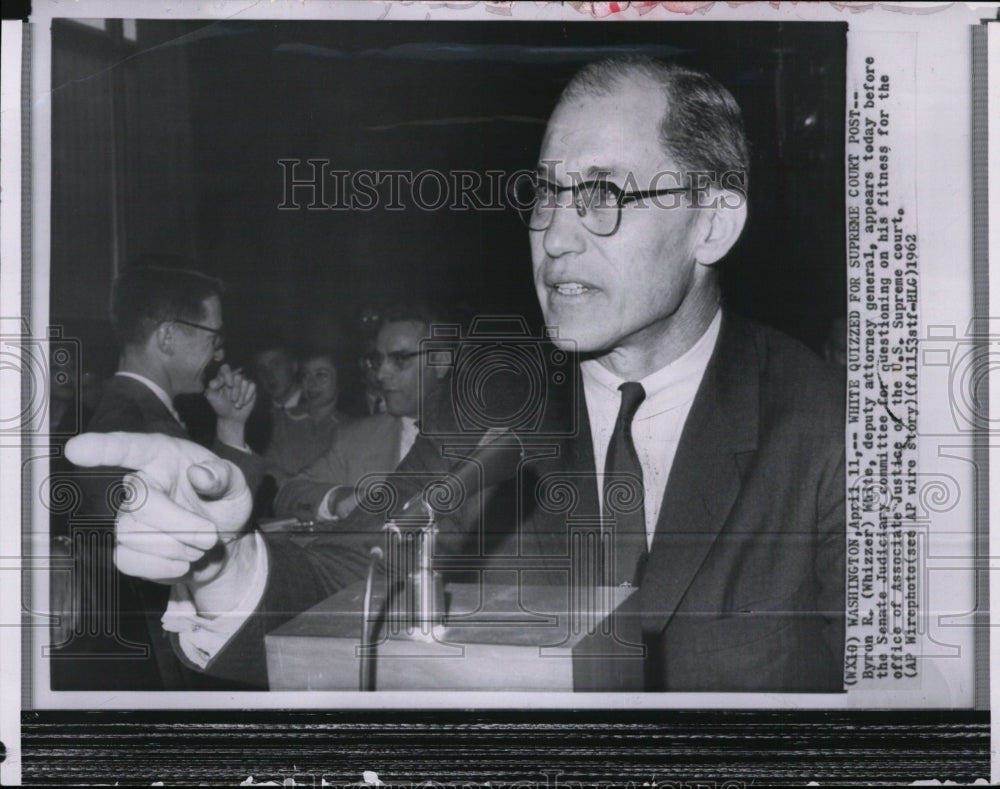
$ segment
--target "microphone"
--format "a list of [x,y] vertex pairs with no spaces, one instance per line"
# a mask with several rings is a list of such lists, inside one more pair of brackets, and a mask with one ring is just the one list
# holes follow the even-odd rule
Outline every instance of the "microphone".
[[[490,428],[468,455],[458,460],[449,471],[449,475],[459,484],[466,495],[470,496],[514,477],[524,454],[523,444],[517,435],[508,428]],[[410,497],[400,510],[404,515],[423,500],[423,490]]]
[[451,471],[468,493],[476,493],[512,478],[516,473],[524,454],[523,444],[517,435],[508,428],[491,428],[484,435],[470,454],[457,462]]
[[[423,490],[408,499],[397,516],[386,523],[384,528],[390,535],[388,573],[402,575],[405,580],[401,597],[394,600],[397,610],[414,636],[427,640],[433,640],[433,630],[443,603],[441,575],[433,569],[434,545],[437,533],[433,509],[425,499]],[[452,466],[447,484],[457,483],[460,487],[457,492],[469,496],[507,480],[515,475],[524,453],[522,443],[513,431],[505,428],[492,428],[486,432],[471,452]],[[413,514],[423,507],[419,518]]]

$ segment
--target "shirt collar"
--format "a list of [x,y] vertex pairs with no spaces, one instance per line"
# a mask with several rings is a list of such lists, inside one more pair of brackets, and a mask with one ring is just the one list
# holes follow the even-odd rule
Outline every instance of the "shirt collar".
[[115,375],[133,379],[145,385],[161,402],[167,409],[172,416],[179,424],[183,426],[183,422],[174,407],[171,399],[165,390],[152,380],[140,374],[131,372],[119,371]]
[[[636,413],[635,419],[645,419],[693,399],[716,344],[720,332],[722,311],[719,309],[707,329],[691,348],[674,361],[640,380],[647,395]],[[621,397],[618,387],[626,381],[601,365],[596,359],[588,359],[579,364],[587,391],[611,402],[616,410]]]
[[302,392],[301,387],[295,387],[284,401],[280,403],[275,403],[275,407],[279,409],[288,410],[298,405],[301,398]]

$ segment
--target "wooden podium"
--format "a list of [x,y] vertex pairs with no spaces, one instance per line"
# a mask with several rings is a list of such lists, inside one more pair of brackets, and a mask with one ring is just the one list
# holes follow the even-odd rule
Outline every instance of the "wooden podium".
[[[444,587],[444,616],[442,624],[404,622],[386,612],[386,583],[378,582],[372,603],[373,672],[375,690],[580,691],[642,691],[644,655],[633,589],[605,587],[573,589],[569,586],[536,586],[520,584],[517,571],[483,571],[480,583],[449,584]],[[271,690],[358,690],[363,651],[361,645],[364,583],[349,586],[266,635],[268,673]]]

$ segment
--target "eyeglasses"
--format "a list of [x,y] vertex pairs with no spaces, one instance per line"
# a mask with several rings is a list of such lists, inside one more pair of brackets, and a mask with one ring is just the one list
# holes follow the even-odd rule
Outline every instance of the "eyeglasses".
[[223,346],[223,328],[215,328],[177,318],[173,318],[172,322],[181,324],[208,332],[213,335],[213,347],[216,351]]
[[536,176],[517,179],[511,187],[511,196],[524,224],[531,230],[547,230],[552,223],[556,208],[560,205],[559,195],[564,192],[571,192],[570,204],[574,207],[584,227],[593,234],[600,236],[612,236],[620,226],[622,208],[642,200],[662,195],[688,193],[691,187],[673,187],[659,190],[625,191],[616,185],[605,180],[588,181],[568,186],[561,186]]
[[398,351],[385,354],[376,351],[368,353],[360,357],[361,364],[367,369],[375,371],[380,369],[384,361],[388,361],[398,371],[403,370],[407,365],[409,360],[426,352],[425,350],[417,350],[408,352]]

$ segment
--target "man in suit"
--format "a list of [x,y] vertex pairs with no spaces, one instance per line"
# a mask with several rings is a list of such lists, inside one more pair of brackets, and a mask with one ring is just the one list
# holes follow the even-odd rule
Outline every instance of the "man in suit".
[[[729,92],[705,73],[645,60],[607,61],[584,68],[567,86],[548,124],[536,175],[517,198],[528,224],[536,291],[547,324],[558,327],[557,346],[579,352],[578,376],[546,393],[546,418],[571,427],[556,451],[522,469],[518,542],[522,556],[537,557],[542,567],[531,580],[565,583],[571,515],[612,519],[615,584],[631,587],[645,651],[645,689],[675,691],[842,691],[844,580],[844,503],[843,430],[838,387],[828,369],[796,342],[721,309],[717,267],[739,238],[745,224],[748,152],[740,111]],[[312,543],[308,565],[244,537],[233,541],[211,584],[192,583],[199,610],[241,599],[256,611],[204,649],[182,632],[179,641],[186,655],[205,669],[222,674],[252,670],[261,681],[259,640],[281,611],[301,610],[359,574],[359,554],[345,541]],[[245,511],[199,499],[196,512],[213,524],[200,539],[241,532]],[[96,459],[134,452],[134,461],[154,462],[152,450],[128,441],[80,447]],[[572,513],[545,502],[545,483],[562,475],[575,487]],[[256,577],[262,552],[270,565],[255,597],[236,592],[241,579]],[[419,440],[404,463],[440,463],[431,441]],[[227,471],[206,455],[204,464],[220,479]],[[151,514],[144,525],[177,534]],[[193,541],[179,534],[171,560]],[[144,544],[122,527],[123,540]],[[167,562],[146,576],[166,575]],[[187,457],[168,476],[178,477]]]
[[[86,428],[89,432],[106,433],[124,431],[188,439],[188,433],[172,403],[181,394],[203,394],[215,412],[217,423],[213,452],[238,466],[252,487],[261,477],[261,462],[244,444],[243,429],[255,397],[255,385],[223,363],[222,282],[192,270],[138,264],[124,271],[112,284],[111,319],[121,346],[120,363]],[[158,623],[167,604],[168,588],[115,572],[108,545],[91,552],[89,539],[77,539],[81,551],[78,581],[111,578],[118,600],[112,611],[105,601],[85,595],[89,628],[97,637],[80,637],[65,646],[53,664],[55,685],[64,689],[175,689],[217,687],[180,666]],[[115,501],[115,490],[121,492],[122,469],[106,469],[97,475],[83,474],[76,477],[84,494],[85,513],[104,520],[92,526],[98,538],[111,537],[113,520],[122,501]]]
[[327,452],[299,474],[285,481],[279,489],[275,504],[276,515],[296,516],[303,520],[344,518],[357,506],[355,487],[366,475],[390,473],[408,452],[418,434],[417,420],[422,403],[438,398],[440,388],[448,373],[447,366],[429,367],[422,363],[421,342],[430,336],[430,329],[435,320],[433,314],[422,305],[395,307],[384,314],[372,350],[363,357],[364,366],[373,372],[387,409],[385,414],[377,414],[345,424]]

